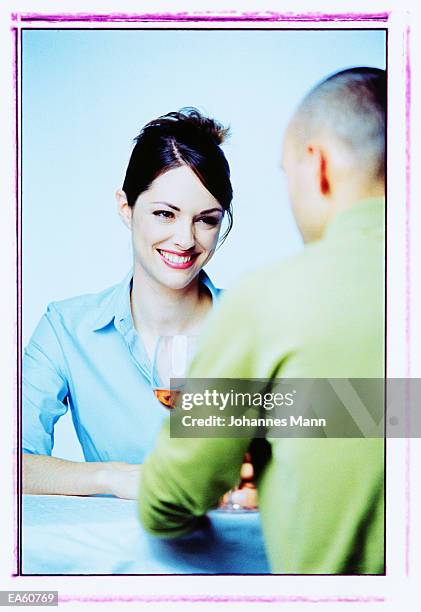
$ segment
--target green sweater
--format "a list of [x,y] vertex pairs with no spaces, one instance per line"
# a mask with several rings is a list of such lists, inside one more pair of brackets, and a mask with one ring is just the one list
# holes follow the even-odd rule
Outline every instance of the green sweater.
[[[274,375],[281,378],[367,378],[384,376],[384,200],[372,198],[359,203],[332,219],[322,240],[305,246],[298,256],[256,273],[225,294],[220,305],[212,316],[190,373],[193,378],[268,378]],[[384,441],[380,439],[287,439],[270,439],[271,456],[257,484],[267,553],[274,573],[384,573]],[[199,517],[216,504],[220,496],[237,482],[243,457],[251,439],[192,439],[170,438],[168,420],[162,429],[155,449],[143,466],[139,516],[146,530],[154,534],[167,537],[177,536],[194,528]]]

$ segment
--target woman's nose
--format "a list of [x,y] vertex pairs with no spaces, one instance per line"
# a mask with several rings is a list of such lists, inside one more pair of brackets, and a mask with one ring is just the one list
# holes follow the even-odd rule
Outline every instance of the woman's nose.
[[187,250],[195,246],[195,238],[192,224],[189,222],[180,222],[177,227],[176,232],[174,236],[174,240],[175,244],[183,250]]

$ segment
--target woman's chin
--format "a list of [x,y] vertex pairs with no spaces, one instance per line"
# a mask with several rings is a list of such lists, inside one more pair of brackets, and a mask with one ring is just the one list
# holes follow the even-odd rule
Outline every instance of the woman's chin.
[[184,289],[190,285],[197,277],[200,271],[196,269],[187,273],[187,271],[172,271],[164,276],[162,275],[158,280],[160,284],[169,289],[178,290]]

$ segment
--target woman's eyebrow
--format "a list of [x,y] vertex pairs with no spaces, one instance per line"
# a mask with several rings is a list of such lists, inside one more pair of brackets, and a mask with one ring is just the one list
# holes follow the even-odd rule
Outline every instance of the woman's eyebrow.
[[[153,205],[164,205],[169,207],[176,211],[180,212],[180,208],[174,205],[164,201],[154,201],[150,203]],[[222,208],[216,207],[213,208],[204,210],[199,213],[199,215],[208,214],[214,212],[219,212],[223,213],[223,212]]]
[[154,205],[164,205],[169,207],[176,211],[180,211],[180,209],[176,206],[167,202],[163,201],[153,201],[155,202],[150,202]]
[[213,212],[223,212],[223,210],[222,209],[218,207],[215,207],[213,208],[201,211],[199,214],[207,214]]

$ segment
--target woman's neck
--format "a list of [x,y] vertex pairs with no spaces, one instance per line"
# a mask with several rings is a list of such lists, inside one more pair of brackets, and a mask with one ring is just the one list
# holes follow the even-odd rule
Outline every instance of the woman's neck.
[[143,335],[152,336],[183,334],[192,335],[198,334],[203,320],[212,303],[212,299],[208,291],[201,290],[199,279],[197,276],[190,285],[182,289],[170,289],[156,282],[145,273],[135,267],[131,295],[131,308],[135,329]]

